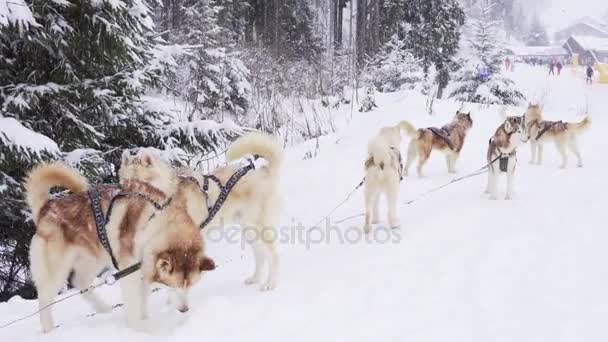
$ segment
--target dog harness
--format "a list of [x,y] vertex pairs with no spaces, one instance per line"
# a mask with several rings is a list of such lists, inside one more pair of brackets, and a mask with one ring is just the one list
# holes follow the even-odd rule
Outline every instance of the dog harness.
[[567,129],[567,125],[562,121],[561,120],[559,121],[551,122],[547,122],[545,121],[543,126],[542,128],[537,135],[538,136],[534,139],[537,140],[546,132],[554,126],[559,124],[560,125],[564,125],[564,128]]
[[[499,161],[499,170],[502,172],[507,172],[508,168],[508,164],[509,158],[514,157],[516,157],[516,150],[511,151],[513,152],[507,153],[503,153],[498,146],[496,146],[496,150],[498,153],[498,157],[493,160],[489,165],[493,164],[494,162]],[[490,145],[494,139],[492,137],[489,141]]]
[[452,143],[449,138],[450,134],[448,130],[444,128],[428,127],[429,130],[434,134],[443,140],[448,146],[451,150],[454,150],[454,147]]
[[[396,154],[398,159],[399,165],[398,174],[399,172],[400,181],[403,180],[403,166],[402,157],[399,149],[393,146],[389,146],[390,150]],[[374,165],[374,161],[372,156],[365,161],[364,165],[365,169],[367,169],[373,165]]]
[[[201,186],[197,179],[193,177],[181,177],[196,183],[205,197],[208,214],[207,218],[202,222],[199,228],[201,230],[205,228],[213,219],[219,211],[227,199],[234,186],[238,183],[238,181],[250,171],[255,169],[254,160],[260,159],[260,155],[253,155],[254,159],[247,159],[248,164],[235,172],[224,185],[221,182],[215,175],[203,175],[203,185]],[[209,193],[209,180],[211,180],[217,185],[220,190],[219,196],[212,205]]]
[[[87,195],[90,200],[91,208],[93,212],[97,235],[100,242],[103,247],[110,256],[113,266],[118,270],[120,270],[118,263],[111,247],[107,233],[106,226],[109,221],[115,201],[125,197],[137,197],[142,199],[153,205],[156,210],[148,219],[148,222],[154,218],[157,212],[166,208],[171,202],[173,198],[169,198],[164,204],[159,204],[147,195],[135,192],[123,192],[118,184],[118,186],[112,186],[116,188],[120,191],[112,196],[106,215],[104,216],[101,204],[101,194],[98,187],[93,187],[87,190]],[[126,274],[126,275],[136,271],[138,267]]]

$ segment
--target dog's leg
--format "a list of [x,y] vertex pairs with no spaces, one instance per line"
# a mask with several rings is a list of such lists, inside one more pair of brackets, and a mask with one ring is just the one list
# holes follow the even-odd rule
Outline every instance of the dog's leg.
[[397,204],[399,192],[399,188],[398,177],[395,183],[397,184],[393,184],[386,189],[388,206],[388,221],[391,228],[397,228],[401,225],[397,213]]
[[536,163],[537,155],[538,143],[533,140],[530,140],[531,154],[531,158],[529,162],[531,164],[532,164]]
[[562,158],[562,163],[560,166],[561,169],[564,169],[566,167],[568,158],[566,151],[565,142],[556,140],[556,146]]
[[543,145],[544,144],[539,141],[538,143],[537,141],[537,165],[541,165],[542,164],[544,147]]
[[276,249],[276,231],[265,230],[262,236],[263,246],[265,247],[265,251],[266,257],[268,261],[268,275],[266,283],[262,284],[260,291],[267,291],[275,289],[277,281],[279,265],[279,260],[278,253]]
[[409,172],[409,169],[411,165],[415,159],[417,154],[417,141],[416,139],[412,139],[409,144],[408,147],[408,153],[407,160],[404,167],[404,176],[408,176]]
[[418,150],[419,155],[417,171],[419,177],[423,177],[422,168],[429,158],[432,150],[432,147],[426,149],[422,146],[419,151]]
[[[80,290],[86,290],[93,282],[100,269],[96,264],[95,260],[86,260],[91,258],[90,257],[84,256],[80,256],[74,266],[74,270],[73,285]],[[95,293],[95,289],[91,288],[86,291],[83,296],[91,305],[97,313],[106,313],[112,311],[112,306],[108,304],[104,301]]]
[[572,136],[569,142],[569,146],[570,150],[574,153],[577,158],[577,165],[578,167],[582,167],[583,165],[582,159],[579,151],[577,141],[575,136]]
[[456,173],[456,169],[455,166],[458,155],[455,153],[451,151],[449,151],[447,155],[448,159],[448,173],[452,173],[452,174]]
[[[65,246],[50,246],[46,240],[34,234],[30,247],[31,274],[37,289],[40,314],[40,320],[42,327],[44,333],[50,332],[55,326],[52,314],[52,306],[49,306],[64,284],[72,268],[73,258],[64,249]],[[53,255],[54,250],[57,254]]]
[[488,173],[490,179],[489,180],[489,188],[490,198],[491,200],[495,200],[497,199],[498,189],[497,184],[499,173],[491,168]]
[[369,233],[371,229],[371,226],[374,220],[374,211],[378,205],[379,199],[379,192],[378,185],[374,180],[374,184],[366,183],[365,194],[364,193],[365,201],[365,217],[364,232]]
[[[123,296],[124,306],[127,318],[127,324],[132,328],[136,330],[142,330],[143,326],[141,325],[143,317],[142,310],[142,303],[143,297],[142,293],[143,289],[143,282],[141,278],[141,273],[139,271],[120,280],[120,284]],[[124,264],[131,264],[129,263],[121,263]]]
[[247,285],[259,283],[262,277],[262,272],[265,262],[266,257],[264,247],[261,241],[259,241],[259,236],[252,241],[250,241],[250,246],[251,246],[254,258],[254,272],[252,276],[246,278],[245,283]]
[[[486,187],[484,191],[485,194],[490,194],[492,190],[491,188],[492,182],[492,172],[489,170],[488,169],[487,175],[488,175],[487,179],[487,183]],[[489,168],[491,167],[490,165]]]
[[371,220],[372,224],[376,224],[380,223],[379,205],[380,201],[380,194],[379,194],[374,202],[373,207],[372,222]]
[[505,199],[507,200],[511,200],[512,198],[512,193],[513,183],[515,171],[515,165],[516,161],[515,158],[510,157],[508,163],[509,163],[508,167],[507,178],[507,186]]

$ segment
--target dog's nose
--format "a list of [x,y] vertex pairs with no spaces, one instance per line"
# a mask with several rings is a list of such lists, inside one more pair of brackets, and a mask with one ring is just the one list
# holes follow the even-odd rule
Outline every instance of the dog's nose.
[[181,306],[178,308],[179,312],[184,313],[189,311],[189,307],[185,306]]

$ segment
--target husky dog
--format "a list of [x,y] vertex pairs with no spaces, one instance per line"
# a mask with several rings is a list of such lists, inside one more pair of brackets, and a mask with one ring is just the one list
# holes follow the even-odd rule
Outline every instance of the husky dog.
[[490,140],[487,153],[488,171],[488,181],[485,193],[490,193],[490,199],[497,200],[497,183],[500,172],[507,172],[507,190],[505,199],[512,199],[512,187],[517,160],[516,153],[516,149],[521,142],[525,143],[528,139],[524,129],[521,117],[510,116],[499,126],[494,135]]
[[543,157],[543,148],[544,142],[553,140],[562,158],[561,168],[565,168],[567,163],[568,158],[566,148],[569,148],[577,158],[577,166],[583,167],[582,159],[577,144],[577,136],[591,126],[591,120],[589,116],[585,117],[581,122],[575,123],[556,121],[543,121],[542,110],[538,105],[534,105],[530,103],[526,112],[524,115],[525,119],[525,128],[531,140],[531,158],[530,163],[541,165]]
[[365,211],[365,221],[364,230],[367,234],[371,228],[371,223],[379,223],[379,199],[382,194],[386,194],[388,205],[388,219],[389,225],[393,228],[398,228],[400,224],[396,209],[399,192],[399,183],[402,177],[403,169],[399,147],[401,142],[400,127],[396,126],[394,127],[385,127],[381,129],[379,134],[370,140],[368,147],[367,159],[365,163],[365,170],[366,174],[364,183]]
[[417,129],[407,121],[401,121],[399,125],[409,136],[413,138],[409,143],[407,160],[405,166],[405,175],[408,175],[410,165],[413,163],[414,159],[418,156],[418,164],[417,171],[419,176],[422,177],[422,168],[427,161],[433,149],[443,151],[446,155],[447,168],[449,173],[456,173],[455,165],[464,144],[467,133],[473,124],[470,113],[465,113],[457,111],[451,123],[447,124],[440,128],[432,127]]
[[[283,149],[271,136],[256,132],[251,132],[237,139],[231,144],[226,153],[226,159],[230,164],[218,168],[209,175],[217,178],[224,186],[232,175],[243,166],[235,161],[249,157],[254,158],[262,158],[266,163],[262,166],[250,171],[241,178],[231,190],[225,202],[215,217],[209,222],[207,226],[216,227],[231,224],[239,224],[243,229],[243,237],[252,247],[255,260],[255,269],[252,276],[245,280],[245,284],[253,284],[261,282],[263,277],[263,269],[268,264],[268,274],[260,289],[264,291],[271,290],[276,287],[279,259],[276,247],[277,232],[274,228],[279,205],[279,185],[280,169],[283,157]],[[184,172],[183,176],[193,177],[197,182],[187,181],[180,182],[178,197],[183,196],[190,207],[189,211],[195,223],[199,225],[207,219],[209,213],[205,198],[201,194],[200,185],[204,184],[203,176],[195,173],[188,174]],[[221,190],[215,181],[208,180],[208,203],[213,203],[217,200]]]
[[[44,332],[54,329],[51,307],[45,308],[57,294],[73,270],[72,284],[82,290],[88,288],[101,271],[112,264],[112,260],[99,239],[88,190],[94,189],[99,192],[100,204],[103,213],[107,212],[112,198],[121,191],[143,195],[117,199],[105,228],[110,246],[119,268],[123,269],[141,260],[141,270],[120,280],[128,323],[132,328],[142,328],[139,324],[146,316],[146,299],[148,286],[154,282],[177,288],[181,294],[180,311],[187,311],[186,292],[200,277],[203,271],[214,269],[214,262],[204,255],[204,247],[196,225],[190,220],[183,203],[177,201],[158,211],[154,204],[167,204],[176,191],[176,176],[169,166],[148,150],[142,150],[134,157],[126,150],[122,157],[122,165],[119,172],[121,187],[111,186],[91,187],[79,172],[61,163],[42,165],[31,171],[26,181],[27,201],[31,209],[36,231],[30,246],[31,273],[38,292],[41,324]],[[82,294],[86,300],[91,303],[97,312],[107,312],[112,308],[95,294],[93,288]],[[53,199],[49,198],[49,191],[56,186],[68,189],[72,193]]]

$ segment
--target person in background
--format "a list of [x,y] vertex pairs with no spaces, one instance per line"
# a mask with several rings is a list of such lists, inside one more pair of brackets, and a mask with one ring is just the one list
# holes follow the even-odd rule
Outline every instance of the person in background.
[[549,67],[549,75],[553,75],[555,74],[554,71],[554,63],[553,59],[549,59],[548,65]]
[[509,71],[510,67],[510,63],[511,65],[510,60],[508,56],[505,60],[505,67],[506,71]]
[[557,75],[560,75],[561,74],[561,70],[563,67],[563,66],[560,60],[558,60],[556,64],[557,70]]
[[586,84],[592,84],[592,80],[593,74],[594,72],[592,67],[591,64],[589,64],[587,65],[586,74],[587,78],[586,79]]

